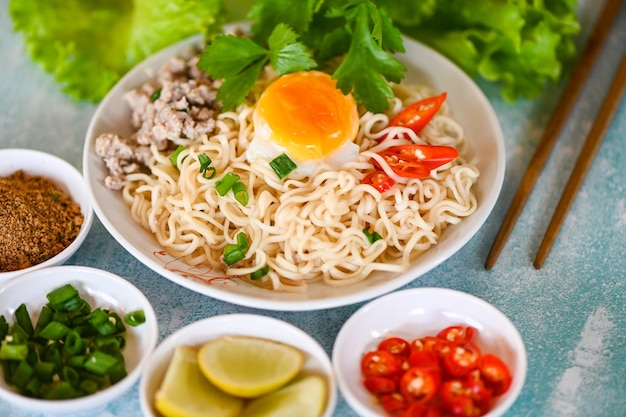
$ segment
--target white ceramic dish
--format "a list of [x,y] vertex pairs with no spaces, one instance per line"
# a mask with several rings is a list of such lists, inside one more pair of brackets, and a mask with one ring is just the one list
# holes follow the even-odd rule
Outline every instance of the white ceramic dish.
[[163,341],[151,355],[142,375],[139,388],[140,402],[144,417],[160,417],[159,413],[154,409],[155,394],[161,383],[168,365],[177,346],[199,346],[211,340],[230,335],[243,335],[263,338],[278,341],[295,347],[303,351],[306,356],[305,362],[301,374],[315,374],[324,377],[327,383],[328,392],[326,407],[322,417],[332,417],[337,401],[337,390],[330,359],[319,343],[309,335],[300,329],[284,321],[265,316],[248,314],[231,314],[212,317],[197,321],[176,331]]
[[485,417],[497,417],[505,413],[519,396],[525,381],[527,370],[527,353],[521,336],[512,322],[498,309],[485,301],[472,295],[454,290],[439,288],[417,288],[394,292],[372,301],[357,310],[344,324],[338,334],[333,348],[332,359],[340,391],[353,410],[363,417],[378,417],[386,415],[382,407],[372,401],[372,396],[362,385],[360,366],[361,357],[366,352],[372,350],[387,336],[398,336],[410,341],[419,337],[436,334],[447,326],[458,325],[469,325],[478,330],[477,344],[483,352],[497,355],[508,365],[514,379],[508,391],[497,399],[493,407]]
[[102,185],[107,173],[104,164],[94,149],[95,138],[106,131],[126,135],[131,133],[130,110],[121,98],[125,92],[145,82],[171,57],[201,41],[199,37],[189,39],[164,50],[149,58],[131,71],[118,83],[101,103],[88,128],[83,157],[83,169],[96,214],[107,229],[120,244],[141,262],[169,280],[199,293],[236,304],[271,310],[309,310],[335,307],[367,300],[396,289],[419,277],[448,259],[467,243],[481,227],[493,209],[501,189],[505,170],[505,153],[502,132],[496,116],[486,97],[471,79],[447,59],[423,45],[407,39],[405,43],[406,51],[400,58],[408,67],[407,82],[430,84],[435,90],[448,92],[448,103],[455,116],[464,128],[471,142],[470,159],[475,162],[481,174],[476,187],[478,210],[468,218],[446,230],[438,244],[414,261],[409,269],[401,274],[375,273],[361,283],[340,287],[330,287],[321,283],[311,284],[306,293],[269,292],[237,279],[224,278],[222,272],[190,266],[165,254],[152,235],[134,223],[118,192],[109,191]]
[[44,152],[27,149],[10,149],[0,149],[0,177],[6,177],[19,170],[23,170],[26,174],[46,177],[54,181],[57,186],[64,192],[70,195],[74,202],[81,206],[81,212],[84,217],[84,222],[78,235],[70,245],[57,255],[39,264],[24,269],[5,272],[0,272],[0,283],[21,274],[47,267],[62,264],[74,254],[85,240],[93,222],[94,215],[89,195],[82,175],[76,168],[61,158]]
[[42,307],[47,303],[46,294],[59,287],[68,283],[72,284],[92,307],[108,308],[116,312],[122,317],[127,313],[138,310],[144,310],[146,322],[136,327],[128,326],[125,334],[126,344],[123,351],[128,375],[112,386],[88,396],[65,400],[46,400],[31,398],[20,395],[16,389],[5,382],[4,378],[0,378],[0,398],[23,408],[47,414],[65,414],[83,411],[108,403],[128,390],[138,379],[149,355],[156,345],[158,338],[158,330],[157,319],[153,308],[145,296],[136,287],[126,280],[114,274],[94,268],[78,266],[56,266],[30,272],[8,281],[0,289],[0,315],[4,315],[9,323],[13,322],[14,313],[21,303],[25,303],[32,317],[37,316]]

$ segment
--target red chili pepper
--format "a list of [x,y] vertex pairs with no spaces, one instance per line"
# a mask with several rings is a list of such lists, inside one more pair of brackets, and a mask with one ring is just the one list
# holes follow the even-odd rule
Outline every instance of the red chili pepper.
[[[448,146],[409,144],[405,145],[392,146],[378,153],[387,163],[390,167],[397,175],[408,178],[427,178],[432,170],[452,161],[458,157],[459,153],[455,148]],[[374,164],[380,168],[380,164],[374,160]]]
[[480,367],[480,373],[486,385],[492,389],[495,397],[506,392],[509,388],[512,382],[512,377],[508,366],[498,357],[492,354],[488,353],[483,356]]
[[370,185],[380,192],[382,193],[392,188],[395,183],[396,182],[383,171],[377,170],[363,177],[362,183]]
[[425,404],[436,395],[439,384],[439,377],[430,371],[419,367],[411,367],[401,375],[399,386],[400,392],[410,403],[418,403]]
[[366,377],[363,382],[366,389],[371,393],[376,395],[385,394],[390,394],[397,391],[397,385],[396,381],[390,378],[384,377]]
[[418,133],[428,124],[440,109],[447,96],[446,91],[440,95],[427,98],[411,104],[401,111],[389,122],[389,126],[399,126],[408,128]]
[[399,412],[404,410],[408,407],[408,403],[406,399],[400,393],[396,392],[396,393],[380,395],[379,400],[382,406],[389,414],[394,415]]
[[399,374],[402,370],[400,361],[392,354],[386,351],[380,350],[372,351],[365,354],[361,361],[361,369],[364,376],[389,377]]
[[433,405],[428,405],[416,403],[408,407],[404,412],[400,414],[400,417],[442,417],[443,413],[440,407]]
[[438,338],[444,339],[450,342],[460,342],[467,341],[471,340],[473,336],[476,331],[476,329],[471,326],[462,326],[450,326],[440,331],[437,335]]
[[479,348],[473,342],[468,341],[456,344],[452,348],[449,354],[444,357],[443,365],[447,373],[455,377],[464,377],[469,374],[472,370],[477,369],[481,363],[482,354]]
[[389,352],[397,357],[404,358],[408,357],[411,353],[411,346],[409,342],[402,338],[398,337],[388,337],[379,343],[378,350],[384,350]]

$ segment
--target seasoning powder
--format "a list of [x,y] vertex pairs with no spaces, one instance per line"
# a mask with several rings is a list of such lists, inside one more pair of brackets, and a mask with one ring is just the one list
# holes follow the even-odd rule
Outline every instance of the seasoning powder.
[[0,273],[26,268],[40,263],[56,255],[72,243],[78,234],[84,219],[79,206],[50,180],[39,176],[29,176],[20,170],[7,177],[0,178]]

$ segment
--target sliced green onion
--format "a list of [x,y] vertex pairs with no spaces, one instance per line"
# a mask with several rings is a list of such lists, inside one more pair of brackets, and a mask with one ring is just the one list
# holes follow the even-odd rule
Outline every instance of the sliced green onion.
[[256,280],[261,278],[268,274],[269,270],[269,266],[267,265],[264,266],[251,274],[250,277],[251,280]]
[[33,367],[34,373],[37,378],[42,382],[52,382],[54,373],[56,369],[56,365],[52,362],[46,362],[42,361],[37,363]]
[[151,94],[150,98],[151,102],[154,102],[160,97],[162,90],[163,89],[159,88]]
[[39,317],[35,326],[35,335],[38,336],[39,332],[51,321],[54,313],[54,311],[49,305],[45,305],[42,309],[40,313]]
[[65,351],[71,356],[79,355],[84,353],[86,348],[85,343],[79,333],[72,329],[70,329],[67,333],[65,337],[63,346]]
[[367,238],[370,243],[373,243],[383,238],[382,237],[379,233],[375,232],[377,231],[371,232],[368,230],[370,229],[365,228],[364,227],[363,232]]
[[237,174],[231,172],[227,172],[221,180],[217,181],[215,185],[216,190],[220,196],[224,196],[233,186],[240,178]]
[[15,369],[11,378],[11,382],[19,388],[24,388],[32,376],[33,376],[34,372],[33,368],[29,365],[27,361],[23,360],[19,362],[19,363],[16,369]]
[[179,169],[178,166],[178,158],[179,154],[186,148],[182,145],[179,145],[177,148],[168,158],[173,166],[175,167],[173,168]]
[[9,326],[4,315],[0,315],[0,340],[4,340],[9,331]]
[[39,334],[39,337],[52,340],[60,340],[64,339],[70,328],[60,322],[52,321],[41,330]]
[[28,346],[25,344],[10,344],[7,340],[3,340],[0,346],[0,360],[16,360],[20,361],[25,360],[28,354]]
[[145,314],[143,310],[138,310],[125,314],[124,318],[124,322],[129,325],[132,326],[137,326],[142,324],[145,323],[146,317],[145,319]]
[[197,156],[200,164],[200,172],[205,179],[211,179],[215,177],[216,171],[215,167],[210,166],[212,160],[204,153]]
[[247,205],[249,201],[249,196],[246,185],[239,181],[234,184],[232,188],[234,196],[237,201],[244,206],[248,206]]
[[42,399],[48,399],[52,400],[67,399],[74,398],[78,396],[77,392],[71,384],[65,381],[58,381],[49,385],[48,390],[42,394]]
[[34,331],[31,319],[28,311],[26,305],[23,303],[15,310],[14,315],[16,320],[29,337],[33,335]]
[[248,237],[245,232],[241,232],[236,235],[237,244],[238,248],[244,251],[246,251],[247,250],[249,246],[249,242]]
[[245,257],[245,252],[241,250],[239,246],[234,244],[230,244],[225,247],[224,252],[223,258],[225,263],[229,266],[234,264],[244,259]]
[[118,359],[113,356],[103,352],[96,350],[90,354],[84,364],[85,369],[98,375],[103,375],[107,373],[110,368],[111,368],[119,362]]
[[66,284],[54,290],[47,294],[47,298],[52,305],[60,305],[74,297],[78,295],[78,291],[70,284]]
[[271,161],[269,164],[274,171],[280,179],[284,179],[287,175],[297,168],[297,166],[284,152]]

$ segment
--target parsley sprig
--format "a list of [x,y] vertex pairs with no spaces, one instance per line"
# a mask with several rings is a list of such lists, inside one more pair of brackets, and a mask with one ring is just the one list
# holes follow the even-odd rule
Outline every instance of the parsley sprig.
[[198,64],[210,77],[223,80],[217,98],[227,110],[241,104],[258,79],[264,66],[269,63],[279,75],[316,68],[329,72],[337,82],[337,86],[346,94],[351,93],[359,104],[374,112],[380,112],[386,109],[393,94],[387,82],[401,82],[406,69],[392,54],[404,51],[401,33],[395,26],[384,8],[380,8],[371,0],[314,0],[296,2],[285,0],[257,0],[249,15],[253,21],[250,39],[231,35],[220,35],[207,45]]

